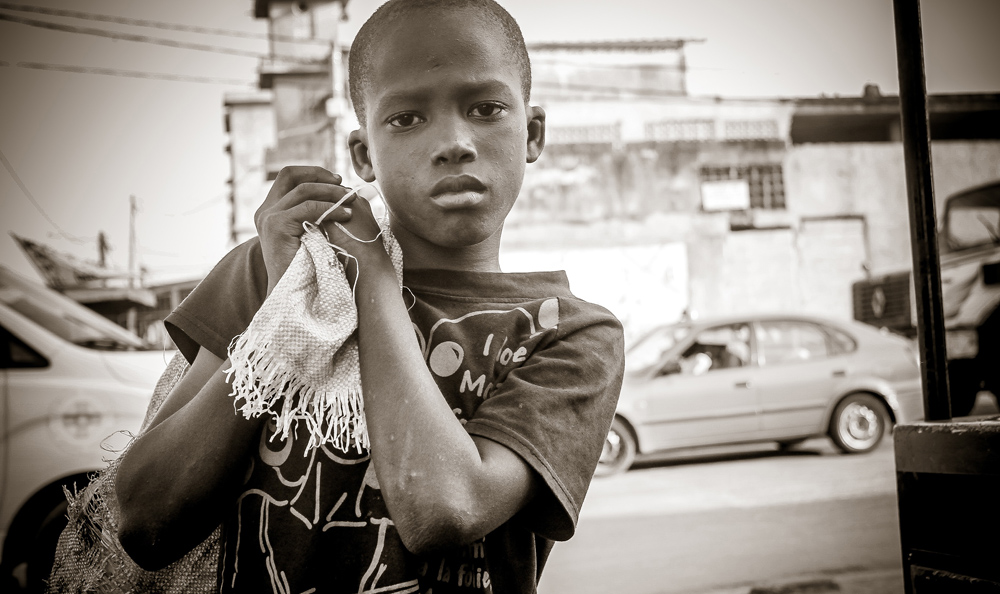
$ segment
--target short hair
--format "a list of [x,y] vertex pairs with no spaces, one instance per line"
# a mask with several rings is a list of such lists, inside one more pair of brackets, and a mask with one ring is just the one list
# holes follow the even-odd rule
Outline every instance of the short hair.
[[526,104],[529,100],[531,89],[531,72],[530,61],[521,30],[515,19],[502,7],[493,0],[390,0],[380,6],[362,26],[355,37],[350,50],[348,70],[350,96],[359,122],[362,126],[366,125],[366,107],[364,101],[365,93],[371,83],[370,64],[377,47],[377,38],[392,23],[396,22],[399,18],[421,10],[436,9],[440,10],[464,8],[475,8],[490,25],[498,27],[506,44],[507,55],[512,55],[520,76],[522,97]]

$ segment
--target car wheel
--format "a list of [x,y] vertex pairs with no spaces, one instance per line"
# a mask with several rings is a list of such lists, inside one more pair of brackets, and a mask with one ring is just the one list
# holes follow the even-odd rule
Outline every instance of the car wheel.
[[637,450],[636,442],[629,428],[620,418],[616,417],[613,421],[610,429],[606,437],[601,455],[595,474],[597,476],[608,476],[627,471],[634,461]]
[[838,404],[831,419],[830,436],[837,447],[845,453],[861,453],[871,451],[879,444],[887,430],[890,420],[888,412],[881,400],[869,394],[853,394],[846,397]]
[[27,562],[27,593],[42,593],[50,576],[54,560],[54,556],[59,538],[68,521],[67,516],[68,502],[63,499],[48,515],[42,523],[33,541],[30,545]]

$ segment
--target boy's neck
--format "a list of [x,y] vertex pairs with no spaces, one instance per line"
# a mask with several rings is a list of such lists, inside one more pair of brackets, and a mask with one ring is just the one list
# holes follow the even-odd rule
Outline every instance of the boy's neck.
[[499,249],[502,227],[493,235],[476,245],[461,247],[447,247],[434,244],[403,229],[394,228],[393,233],[403,252],[404,269],[438,269],[477,272],[501,272],[499,264]]

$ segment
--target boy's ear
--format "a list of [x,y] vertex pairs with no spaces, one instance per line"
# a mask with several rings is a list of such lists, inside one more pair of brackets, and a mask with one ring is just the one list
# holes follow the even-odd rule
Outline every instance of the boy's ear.
[[374,170],[369,150],[367,144],[366,132],[362,129],[357,129],[350,133],[348,139],[349,150],[351,157],[354,169],[358,176],[367,182],[372,183],[375,179]]
[[538,159],[545,145],[545,112],[541,107],[535,106],[529,106],[527,113],[528,120],[527,123],[528,130],[527,147],[527,163],[533,163]]

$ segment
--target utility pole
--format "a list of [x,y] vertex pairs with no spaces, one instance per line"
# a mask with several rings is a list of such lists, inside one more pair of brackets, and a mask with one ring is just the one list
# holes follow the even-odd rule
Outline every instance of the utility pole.
[[107,268],[107,254],[110,248],[105,233],[99,230],[97,238],[98,260],[98,265],[102,268]]
[[128,269],[128,282],[129,288],[135,288],[135,282],[137,275],[137,241],[135,229],[135,221],[137,212],[136,197],[130,194],[129,229]]

